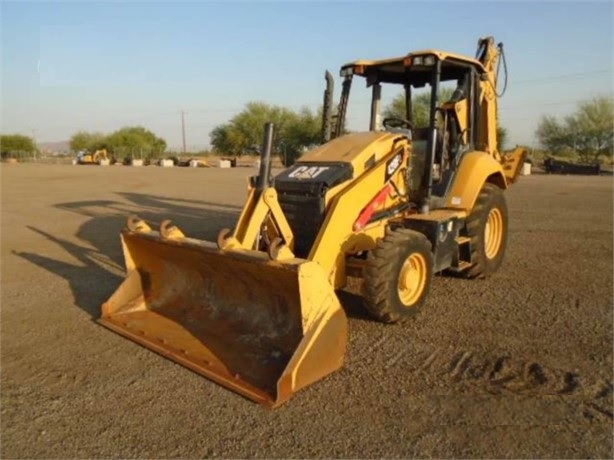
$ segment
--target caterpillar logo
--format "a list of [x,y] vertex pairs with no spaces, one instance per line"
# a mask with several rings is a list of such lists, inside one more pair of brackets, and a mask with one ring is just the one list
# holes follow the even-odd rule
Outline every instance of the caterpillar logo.
[[314,179],[330,168],[326,166],[299,166],[287,176],[291,178],[304,180],[302,179]]
[[386,166],[386,174],[385,181],[389,181],[388,180],[400,167],[402,163],[403,157],[403,153],[402,151],[398,153],[393,157],[393,158],[389,160]]

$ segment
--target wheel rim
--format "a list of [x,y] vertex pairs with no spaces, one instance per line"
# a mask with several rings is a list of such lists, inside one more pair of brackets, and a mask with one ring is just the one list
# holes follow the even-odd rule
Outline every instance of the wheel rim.
[[485,255],[488,259],[492,259],[496,257],[500,249],[503,237],[503,218],[500,210],[496,208],[490,210],[487,219],[484,232]]
[[398,292],[401,302],[407,307],[413,307],[422,295],[426,283],[427,273],[427,263],[425,257],[417,252],[409,256],[404,263],[400,271],[398,282]]

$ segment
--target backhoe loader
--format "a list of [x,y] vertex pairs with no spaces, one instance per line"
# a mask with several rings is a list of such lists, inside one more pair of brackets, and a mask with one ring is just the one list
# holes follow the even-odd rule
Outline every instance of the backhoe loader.
[[97,150],[93,153],[79,153],[77,157],[77,163],[83,165],[93,165],[110,164],[111,160],[109,157],[107,150],[103,148],[104,149]]
[[[102,307],[101,324],[257,402],[274,407],[288,400],[295,392],[342,367],[348,339],[347,319],[334,290],[343,288],[349,276],[362,276],[364,305],[375,318],[389,324],[413,315],[425,302],[434,272],[454,272],[472,279],[493,274],[501,264],[507,241],[507,211],[504,192],[516,179],[527,152],[522,148],[503,154],[497,146],[497,77],[503,46],[489,37],[480,39],[475,58],[434,50],[417,51],[393,59],[357,61],[341,66],[342,90],[334,127],[332,121],[332,77],[327,73],[322,145],[300,157],[293,165],[271,178],[270,159],[275,127],[266,124],[258,176],[250,178],[246,201],[234,230],[221,230],[216,243],[189,238],[167,219],[157,228],[132,215],[121,235],[127,272],[125,281]],[[363,77],[372,94],[369,131],[343,134],[352,81]],[[381,119],[382,87],[405,90],[406,116]],[[412,109],[413,92],[427,92],[430,103],[427,118],[419,120]],[[451,98],[442,99],[442,88],[447,84],[457,85]]]

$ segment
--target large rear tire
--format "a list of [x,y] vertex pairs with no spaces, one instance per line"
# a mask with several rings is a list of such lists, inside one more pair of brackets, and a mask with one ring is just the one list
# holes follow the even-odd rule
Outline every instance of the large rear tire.
[[387,230],[386,235],[368,255],[364,271],[363,295],[365,307],[374,318],[386,323],[393,323],[415,314],[425,302],[429,290],[433,268],[433,256],[431,250],[431,244],[423,234],[407,229]]
[[501,189],[494,184],[486,183],[481,190],[473,210],[466,220],[466,227],[467,235],[470,239],[472,266],[467,270],[466,274],[469,278],[486,277],[495,273],[502,263],[507,243],[508,225],[508,215],[506,202]]

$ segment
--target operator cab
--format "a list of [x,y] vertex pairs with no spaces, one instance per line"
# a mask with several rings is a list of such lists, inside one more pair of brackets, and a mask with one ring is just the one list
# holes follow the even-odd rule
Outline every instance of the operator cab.
[[[483,143],[484,133],[480,133],[480,107],[479,78],[487,73],[482,63],[484,57],[479,52],[476,60],[457,55],[431,50],[410,53],[403,57],[374,61],[358,61],[342,66],[340,73],[344,79],[335,134],[340,136],[344,125],[351,85],[354,75],[365,78],[367,87],[371,88],[371,109],[369,130],[374,131],[382,130],[403,135],[411,141],[411,154],[410,188],[414,196],[444,197],[449,189],[460,159],[466,151],[478,149]],[[381,115],[382,88],[395,85],[394,91],[401,85],[404,92],[404,108]],[[415,104],[416,100],[421,100],[422,104]]]

